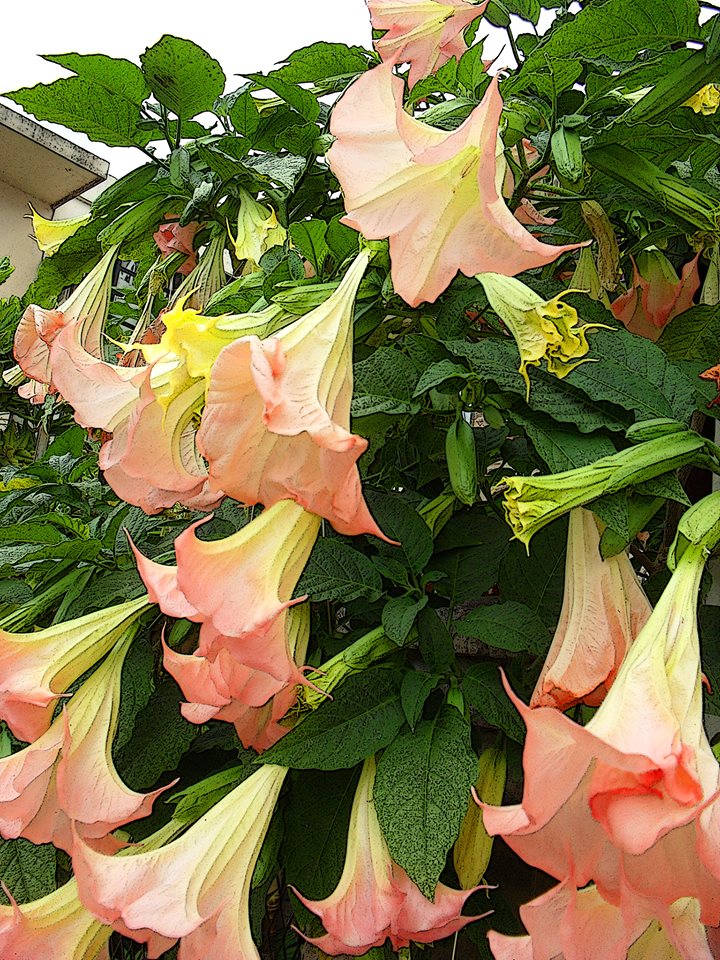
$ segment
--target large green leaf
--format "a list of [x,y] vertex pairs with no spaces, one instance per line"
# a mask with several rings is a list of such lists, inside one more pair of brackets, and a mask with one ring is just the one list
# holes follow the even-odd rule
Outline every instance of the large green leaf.
[[217,98],[224,92],[225,76],[220,64],[203,49],[192,41],[166,34],[154,45],[146,49],[140,57],[144,73],[157,100],[182,119],[189,119],[205,111],[211,111]]
[[280,71],[273,71],[267,75],[248,73],[248,78],[254,81],[258,89],[268,89],[281,98],[307,120],[313,122],[319,117],[320,106],[315,96],[308,90],[284,79]]
[[347,81],[353,76],[366,70],[371,62],[371,56],[368,51],[361,47],[349,47],[344,44],[320,41],[294,51],[289,55],[285,63],[274,73],[287,83],[312,83],[343,78]]
[[705,363],[709,367],[718,361],[718,343],[720,343],[720,308],[716,306],[701,305],[690,308],[674,318],[664,330],[657,344],[671,361],[697,361]]
[[77,76],[59,79],[48,85],[41,84],[12,91],[5,95],[38,119],[59,124],[86,135],[91,140],[115,147],[126,146],[145,146],[150,140],[150,133],[138,128],[139,108],[127,99],[97,84]]
[[[36,845],[25,839],[0,840],[0,873],[4,885],[18,903],[22,904],[37,900],[53,892],[56,887],[55,877],[56,871],[56,848],[49,844]],[[0,901],[5,904],[9,902],[4,893],[0,893]]]
[[375,491],[368,491],[367,498],[372,512],[380,527],[387,536],[400,542],[398,547],[384,546],[380,549],[389,556],[404,560],[409,570],[416,574],[422,570],[433,552],[433,542],[431,533],[426,523],[401,496],[394,494],[386,494]]
[[56,64],[74,73],[86,81],[96,84],[136,105],[140,105],[148,96],[150,91],[147,81],[140,68],[135,64],[125,59],[113,58],[103,54],[80,54],[71,52],[66,54],[44,55],[43,59]]
[[260,761],[300,769],[332,770],[348,768],[385,746],[394,738],[405,720],[400,700],[400,687],[402,676],[398,671],[377,667],[349,677],[333,694],[334,699],[324,703],[273,747],[261,755]]
[[560,612],[563,591],[567,524],[567,520],[558,520],[537,534],[533,539],[529,557],[524,546],[516,540],[511,543],[501,563],[499,576],[500,594],[503,600],[515,600],[519,598],[538,615],[548,628],[554,629]]
[[513,652],[531,651],[536,654],[542,653],[549,642],[549,634],[546,626],[535,612],[522,603],[511,600],[501,603],[476,608],[455,624],[460,635],[476,638],[488,646]]
[[472,667],[464,677],[462,683],[462,690],[468,702],[476,709],[485,722],[497,727],[518,743],[523,743],[525,728],[516,710],[502,686],[499,669],[496,664],[485,662]]
[[354,365],[354,391],[352,405],[353,416],[365,416],[376,413],[400,414],[417,413],[421,405],[412,399],[420,376],[412,360],[398,350],[387,347],[381,347],[365,360]]
[[297,596],[308,594],[313,602],[328,600],[347,602],[362,597],[372,601],[378,600],[382,592],[382,578],[368,557],[339,540],[320,538],[313,549],[309,562],[302,575],[295,592]]
[[546,58],[576,58],[592,60],[602,57],[624,62],[631,61],[643,50],[665,50],[677,43],[699,39],[698,18],[699,8],[697,0],[667,0],[659,10],[656,0],[609,0],[605,3],[588,5],[574,18],[550,33],[546,41],[533,52],[524,66],[524,71],[546,68]]
[[323,220],[311,219],[291,224],[289,230],[290,237],[294,246],[313,266],[317,275],[321,275],[325,259],[330,252],[326,240],[327,225]]
[[580,434],[569,425],[556,423],[551,417],[536,411],[516,408],[513,412],[513,418],[523,426],[537,453],[547,465],[551,473],[561,472],[591,463],[600,458],[617,452],[609,437],[599,433],[589,434]]
[[341,876],[345,859],[349,819],[360,769],[327,771],[304,771],[292,779],[285,819],[286,831],[295,841],[284,845],[283,854],[287,882],[302,891],[304,895],[316,899],[324,898],[332,892]]
[[403,596],[390,599],[382,610],[382,625],[388,638],[398,645],[404,644],[419,612],[427,605],[428,599],[426,595],[417,600],[410,596]]
[[458,834],[477,773],[477,758],[470,747],[470,725],[454,706],[445,705],[436,719],[420,721],[414,731],[402,732],[384,752],[378,764],[373,793],[377,815],[392,857],[408,874],[427,898],[432,900],[449,850]]
[[633,412],[638,420],[668,417],[687,422],[695,409],[693,390],[686,377],[668,361],[661,349],[650,341],[621,330],[611,331],[597,331],[593,337],[592,354],[599,362],[581,364],[566,378],[571,385],[580,389],[595,400],[613,403]]
[[[557,421],[571,423],[581,432],[585,433],[604,428],[612,430],[624,430],[632,419],[616,406],[610,406],[584,394],[566,379],[560,380],[540,369],[530,368],[531,391],[528,403],[530,407],[548,414]],[[520,361],[515,341],[509,338],[488,337],[476,343],[453,341],[447,344],[454,354],[466,357],[475,372],[485,380],[494,382],[501,390],[525,396],[526,386],[518,371]]]

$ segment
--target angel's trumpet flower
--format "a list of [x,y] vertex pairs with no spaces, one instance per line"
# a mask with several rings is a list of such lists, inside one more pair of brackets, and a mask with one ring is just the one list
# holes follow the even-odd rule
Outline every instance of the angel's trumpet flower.
[[442,884],[437,885],[433,902],[427,900],[401,867],[392,861],[379,824],[373,801],[373,787],[375,776],[375,759],[371,757],[365,761],[356,792],[350,820],[344,870],[336,888],[330,896],[320,901],[312,901],[295,892],[305,906],[320,917],[327,932],[321,936],[307,939],[331,956],[342,954],[359,957],[373,947],[380,946],[389,938],[394,950],[409,946],[410,941],[429,943],[452,934],[477,918],[461,916],[462,906],[474,890],[454,890]]
[[150,605],[146,596],[138,599],[88,614],[78,619],[52,625],[35,633],[15,634],[0,630],[0,716],[19,739],[29,742],[34,741],[49,729],[58,698],[91,667],[106,655],[126,630]]
[[240,189],[240,204],[237,225],[237,232],[235,238],[230,235],[237,259],[247,261],[252,269],[258,269],[258,264],[262,256],[272,247],[284,245],[288,232],[278,221],[275,211],[259,202],[246,190]]
[[694,297],[700,286],[698,267],[699,253],[683,267],[680,279],[675,270],[663,253],[655,248],[639,253],[637,260],[633,260],[633,282],[631,288],[611,304],[612,313],[631,332],[654,341],[658,340],[664,328],[673,318],[693,305]]
[[287,769],[265,764],[226,796],[177,839],[158,849],[143,850],[126,855],[106,856],[79,840],[74,847],[73,863],[81,901],[101,922],[121,927],[126,934],[141,939],[135,932],[150,929],[167,938],[182,938],[182,960],[204,960],[211,955],[216,960],[260,960],[250,928],[249,901],[253,872]]
[[371,533],[384,539],[363,498],[356,462],[367,446],[367,441],[349,431],[352,390],[352,317],[355,296],[369,259],[369,253],[360,253],[334,293],[323,304],[263,341],[253,336],[244,337],[224,349],[212,368],[206,404],[198,434],[198,447],[207,460],[211,484],[244,503],[270,505],[288,497],[332,523],[339,532],[351,535]]
[[355,80],[334,108],[330,128],[335,138],[327,159],[343,190],[347,214],[342,221],[372,240],[389,238],[393,285],[397,293],[412,306],[436,300],[459,271],[470,277],[482,272],[495,272],[510,276],[554,261],[563,253],[580,245],[554,246],[540,242],[517,221],[501,197],[506,167],[498,126],[503,105],[495,78],[477,107],[458,129],[450,132],[436,129],[408,115],[402,106],[403,80],[392,73],[392,64],[382,64]]
[[410,62],[409,83],[412,87],[417,81],[433,73],[454,56],[459,59],[468,48],[463,36],[465,29],[484,12],[488,2],[468,2],[464,0],[378,0],[367,0],[374,30],[386,30],[383,37],[373,44],[384,61],[392,63]]
[[615,677],[627,650],[650,616],[651,608],[625,552],[603,561],[600,552],[600,537],[597,522],[590,511],[579,508],[570,512],[568,533],[563,604],[554,638],[531,699],[530,706],[553,706],[563,711],[580,702],[595,706],[602,702]]
[[57,251],[64,241],[74,235],[80,228],[88,223],[91,218],[90,214],[81,217],[56,220],[48,220],[38,213],[30,203],[33,227],[33,235],[38,247],[47,257],[51,257]]

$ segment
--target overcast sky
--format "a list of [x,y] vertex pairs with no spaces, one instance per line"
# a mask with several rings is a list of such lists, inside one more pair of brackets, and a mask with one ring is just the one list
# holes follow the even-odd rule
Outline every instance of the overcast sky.
[[[40,59],[38,54],[81,53],[102,53],[137,61],[140,53],[167,32],[196,41],[220,62],[228,78],[228,91],[241,83],[233,74],[268,70],[292,51],[320,39],[369,46],[371,37],[368,13],[364,0],[194,0],[174,0],[171,5],[153,0],[128,0],[98,4],[97,0],[39,0],[25,1],[4,12],[3,49],[0,59],[0,93],[69,75],[67,71]],[[65,129],[44,124],[111,162],[111,174],[120,176],[146,159],[134,149],[111,149]],[[494,56],[505,42],[500,32],[486,47],[487,56]],[[5,99],[6,104],[16,110],[18,106]]]

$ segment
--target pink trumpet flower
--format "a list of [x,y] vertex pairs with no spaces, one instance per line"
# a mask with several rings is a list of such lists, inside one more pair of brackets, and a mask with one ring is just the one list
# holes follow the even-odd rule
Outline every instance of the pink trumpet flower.
[[563,605],[554,638],[530,702],[531,707],[554,707],[563,711],[580,702],[596,707],[602,702],[616,675],[628,648],[647,621],[652,611],[625,552],[603,561],[600,552],[600,536],[594,515],[588,510],[576,508],[569,517]]
[[320,901],[313,901],[294,891],[302,903],[320,918],[327,931],[324,935],[307,939],[326,954],[360,956],[373,947],[380,946],[389,938],[394,949],[409,946],[409,942],[429,943],[448,936],[479,917],[460,916],[464,903],[475,890],[454,890],[442,884],[437,885],[433,902],[427,900],[401,867],[392,861],[379,824],[373,801],[373,787],[375,776],[375,759],[371,756],[365,761],[356,792],[350,820],[344,870],[336,888],[330,896]]
[[488,0],[474,3],[463,0],[383,0],[366,0],[375,30],[386,30],[385,35],[373,44],[383,60],[392,64],[410,62],[409,83],[411,87],[419,80],[431,74],[453,57],[459,59],[468,48],[463,36],[465,29],[476,19],[484,13]]
[[179,222],[162,223],[153,235],[154,240],[163,259],[176,252],[185,254],[187,259],[178,269],[179,273],[187,277],[197,265],[197,254],[193,247],[193,238],[201,227],[200,223],[194,221],[181,227]]
[[497,129],[503,104],[494,78],[480,103],[459,128],[451,132],[438,130],[408,115],[403,108],[403,80],[392,73],[392,64],[382,64],[357,79],[334,107],[330,129],[335,138],[327,159],[343,190],[347,214],[342,221],[374,240],[389,238],[393,282],[396,292],[412,306],[436,300],[460,270],[468,276],[491,271],[509,276],[555,261],[562,253],[582,245],[553,246],[541,242],[524,229],[505,204],[501,193],[507,167]]
[[[103,257],[67,299],[55,309],[47,310],[35,305],[27,306],[16,331],[14,343],[14,356],[20,368],[34,383],[55,386],[50,355],[50,347],[62,329],[72,323],[77,325],[77,335],[85,350],[94,357],[102,357],[101,337],[110,297],[113,268],[118,254],[118,246],[113,246]],[[28,398],[35,388],[30,384],[20,388],[20,394]]]
[[633,264],[633,282],[631,288],[615,300],[610,306],[614,315],[631,332],[656,342],[665,327],[672,319],[692,306],[695,294],[701,285],[698,267],[699,253],[682,268],[682,275],[679,279],[674,269],[663,253],[655,249],[640,252]]
[[284,684],[305,682],[289,648],[286,621],[289,608],[307,597],[292,598],[293,591],[310,554],[320,528],[320,519],[288,499],[277,503],[230,537],[212,541],[197,539],[195,529],[207,520],[198,521],[182,533],[175,541],[177,564],[174,575],[167,576],[172,569],[148,560],[134,547],[139,572],[151,597],[168,616],[185,616],[201,623],[199,654],[214,661],[223,650],[245,667],[264,672]]
[[[129,790],[120,780],[112,762],[111,748],[118,717],[122,664],[135,631],[132,626],[125,632],[125,637],[72,697],[64,711],[41,737],[24,749],[0,760],[0,834],[5,838],[25,837],[35,843],[51,843],[71,853],[73,842],[71,824],[75,825],[78,834],[86,838],[103,839],[116,827],[150,814],[155,799],[164,788],[144,796]],[[114,846],[117,842],[109,838],[105,845]]]
[[0,955],[7,960],[109,960],[107,944],[113,929],[99,921],[79,902],[76,880],[72,880],[41,899],[18,906],[12,898],[10,906],[0,905]]
[[483,806],[484,823],[490,835],[500,835],[524,860],[562,881],[572,877],[579,887],[594,879],[601,897],[627,912],[626,903],[639,896],[655,903],[658,911],[687,896],[699,900],[702,923],[714,926],[720,921],[720,805],[717,800],[720,783],[720,769],[703,730],[701,678],[696,611],[698,588],[708,551],[702,543],[688,545],[652,614],[630,648],[606,697],[585,728],[553,708],[529,709],[506,688],[528,727],[524,753],[525,786],[522,804],[506,807]]
[[323,304],[263,341],[254,336],[243,337],[222,350],[212,369],[205,408],[197,437],[198,447],[207,460],[211,484],[244,503],[272,505],[285,498],[293,498],[306,509],[327,519],[341,533],[352,535],[367,533],[386,539],[372,517],[362,496],[357,460],[367,447],[367,441],[349,432],[352,391],[352,318],[355,295],[370,258],[368,252],[360,253],[334,293]]
[[48,730],[58,698],[83,674],[105,656],[127,629],[149,605],[147,596],[28,634],[15,634],[0,630],[0,716],[19,739],[32,743]]
[[[205,723],[212,718],[234,723],[238,736],[245,747],[261,752],[276,743],[290,728],[279,723],[296,700],[296,684],[278,680],[269,674],[240,664],[226,649],[220,649],[214,661],[209,660],[197,653],[191,656],[178,654],[164,644],[164,666],[178,683],[189,702],[180,706],[184,717],[194,723]],[[310,624],[308,605],[301,605],[288,610],[285,623],[287,649],[297,662],[302,662],[307,650]]]
[[179,837],[162,847],[118,856],[106,856],[78,839],[72,859],[81,901],[102,922],[121,928],[126,935],[142,940],[137,931],[150,930],[170,939],[182,938],[178,960],[260,960],[250,929],[249,902],[253,872],[287,769],[266,764],[245,780]]
[[634,900],[629,915],[602,899],[594,885],[578,891],[571,883],[563,882],[520,908],[521,918],[528,932],[527,936],[506,936],[493,931],[488,934],[489,944],[495,960],[599,960],[691,960],[714,960],[716,955],[708,944],[708,933],[700,921],[697,901],[689,899],[680,899],[662,911],[662,916],[656,919],[646,913],[642,900]]

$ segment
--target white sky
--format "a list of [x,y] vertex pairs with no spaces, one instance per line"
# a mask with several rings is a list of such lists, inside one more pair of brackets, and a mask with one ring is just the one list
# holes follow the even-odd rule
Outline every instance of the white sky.
[[[370,46],[370,25],[365,0],[173,0],[172,4],[157,0],[121,0],[108,3],[95,0],[27,0],[11,3],[7,0],[3,10],[3,47],[0,59],[0,93],[69,75],[67,71],[40,59],[38,54],[101,53],[137,61],[140,53],[167,32],[196,41],[220,62],[228,78],[228,91],[240,85],[240,80],[232,74],[269,70],[293,50],[319,40],[334,41]],[[64,128],[43,124],[110,161],[112,174],[117,177],[145,161],[143,154],[133,149],[110,149]],[[500,33],[486,48],[486,56],[494,56],[503,45],[504,35]],[[2,100],[13,109],[20,110],[12,101]]]

